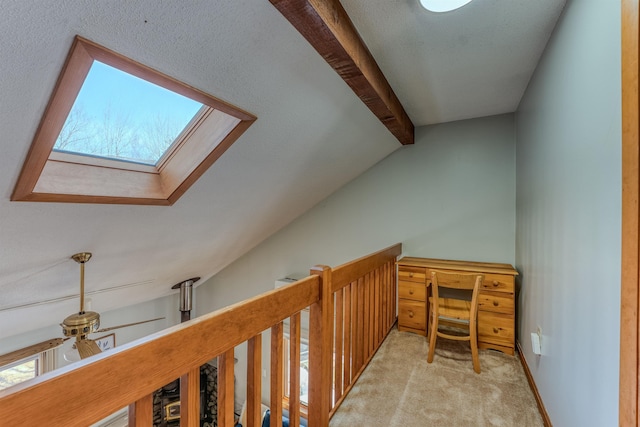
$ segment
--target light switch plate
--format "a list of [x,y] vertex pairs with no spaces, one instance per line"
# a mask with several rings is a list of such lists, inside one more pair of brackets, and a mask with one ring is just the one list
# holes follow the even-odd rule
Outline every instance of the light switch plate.
[[537,332],[532,332],[531,334],[532,348],[533,353],[537,355],[541,355],[541,347],[540,336]]

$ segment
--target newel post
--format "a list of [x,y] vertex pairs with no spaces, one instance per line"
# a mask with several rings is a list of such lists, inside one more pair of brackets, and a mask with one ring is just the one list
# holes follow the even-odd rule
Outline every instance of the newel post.
[[311,269],[310,274],[320,276],[320,299],[310,307],[309,333],[309,363],[310,367],[309,376],[309,427],[328,427],[332,390],[332,374],[331,370],[332,348],[333,314],[331,272],[331,268],[327,266],[316,266]]

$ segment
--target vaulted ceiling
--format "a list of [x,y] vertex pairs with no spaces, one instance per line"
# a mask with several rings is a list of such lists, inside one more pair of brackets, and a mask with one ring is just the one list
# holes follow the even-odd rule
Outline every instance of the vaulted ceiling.
[[[182,2],[61,0],[54,3],[31,0],[4,0],[0,17],[0,130],[0,325],[0,338],[54,324],[77,309],[78,267],[69,257],[76,252],[91,251],[95,255],[87,266],[87,288],[96,311],[104,311],[171,294],[171,285],[195,275],[207,279],[371,166],[402,146],[324,60],[268,0],[193,0]],[[74,36],[80,35],[257,115],[257,122],[172,206],[146,206],[11,202],[9,198]],[[515,111],[564,4],[564,0],[477,0],[457,11],[438,15],[424,11],[415,0],[342,0],[343,5],[415,126]]]

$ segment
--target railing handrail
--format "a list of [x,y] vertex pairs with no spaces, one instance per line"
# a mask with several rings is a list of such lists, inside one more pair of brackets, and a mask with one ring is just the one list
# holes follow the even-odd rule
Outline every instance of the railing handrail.
[[319,301],[320,295],[320,280],[318,276],[310,276],[291,285],[270,291],[245,301],[224,308],[124,345],[113,350],[44,375],[0,392],[0,419],[3,425],[24,425],[27,420],[30,425],[46,425],[85,426],[96,422],[116,411],[146,396],[182,375],[233,348],[295,313]]
[[334,268],[332,272],[332,292],[336,292],[358,278],[386,263],[391,259],[395,260],[396,257],[402,253],[402,244],[398,243],[384,249],[349,262]]

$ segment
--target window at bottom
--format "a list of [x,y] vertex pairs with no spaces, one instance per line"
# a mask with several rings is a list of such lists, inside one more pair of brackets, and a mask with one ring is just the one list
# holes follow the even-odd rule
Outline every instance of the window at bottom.
[[2,390],[30,379],[34,378],[40,374],[40,355],[36,355],[18,361],[2,367],[0,367],[0,390]]

